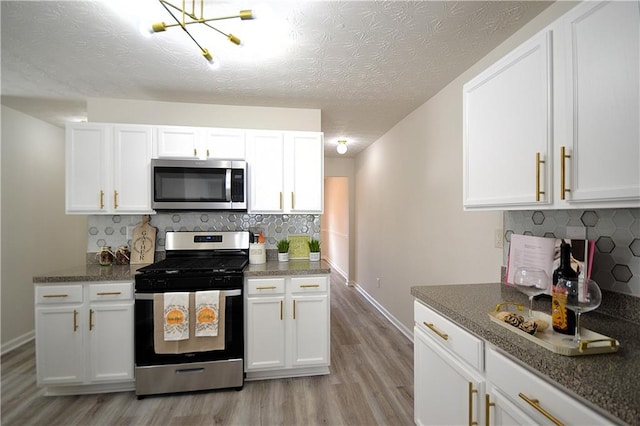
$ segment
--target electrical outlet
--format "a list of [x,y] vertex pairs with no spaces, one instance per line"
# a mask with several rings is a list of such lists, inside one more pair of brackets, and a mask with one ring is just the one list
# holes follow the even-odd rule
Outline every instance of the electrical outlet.
[[381,284],[380,282],[380,278],[375,279],[377,280],[377,288],[380,288]]
[[585,240],[586,238],[586,227],[578,226],[567,226],[566,229],[566,238],[570,239],[581,240]]
[[504,246],[503,234],[503,230],[501,229],[495,229],[494,234],[494,247],[497,248],[503,248]]

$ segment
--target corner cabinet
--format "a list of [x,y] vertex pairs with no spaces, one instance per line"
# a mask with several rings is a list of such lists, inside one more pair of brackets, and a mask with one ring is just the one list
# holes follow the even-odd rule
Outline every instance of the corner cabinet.
[[74,123],[66,126],[66,214],[127,214],[152,213],[150,198],[150,163],[153,145],[152,130],[151,126]]
[[324,158],[323,134],[314,132],[248,131],[247,136],[247,160],[249,164],[250,188],[250,213],[290,213],[294,214],[315,213],[323,213]]
[[52,284],[39,284],[35,285],[36,355],[37,384],[46,387],[47,395],[80,394],[130,390],[134,388],[133,321],[133,282],[92,282],[88,283]]
[[463,87],[463,203],[465,209],[494,210],[635,207],[640,207],[640,169],[637,162],[640,157],[640,92],[639,87],[640,11],[634,2],[583,2],[470,81]]
[[245,337],[245,368],[248,380],[328,374],[330,361],[329,279],[327,275],[245,278],[245,304],[246,308]]

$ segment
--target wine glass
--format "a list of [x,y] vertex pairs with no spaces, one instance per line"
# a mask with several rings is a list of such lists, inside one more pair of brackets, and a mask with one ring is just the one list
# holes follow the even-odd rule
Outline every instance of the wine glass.
[[550,285],[550,281],[548,276],[544,270],[531,267],[518,267],[515,273],[513,281],[518,290],[527,295],[529,299],[529,312],[528,314],[529,318],[533,318],[533,311],[532,307],[533,301],[533,297],[545,293],[548,289]]
[[555,292],[561,296],[562,301],[567,309],[574,310],[576,317],[574,341],[578,347],[581,341],[580,334],[580,317],[581,313],[591,311],[599,307],[602,299],[602,295],[599,287],[595,281],[578,278],[566,279],[560,278],[556,286]]

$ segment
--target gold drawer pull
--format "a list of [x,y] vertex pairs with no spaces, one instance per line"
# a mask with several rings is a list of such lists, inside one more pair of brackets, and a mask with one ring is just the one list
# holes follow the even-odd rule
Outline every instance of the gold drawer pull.
[[318,288],[321,286],[318,284],[304,284],[299,286],[301,287],[299,288]]
[[489,394],[485,394],[485,425],[488,426],[491,424],[490,421],[490,411],[491,407],[495,407],[495,403],[491,402],[490,400],[490,396]]
[[545,163],[545,161],[540,159],[541,156],[539,151],[536,154],[536,201],[540,201],[541,197],[540,196],[546,194],[544,193],[546,192],[541,190],[541,180],[540,165]]
[[283,194],[281,191],[279,194],[279,202],[280,210],[284,209],[283,208]]
[[275,286],[260,286],[256,287],[256,290],[272,290],[278,288]]
[[295,208],[294,199],[294,192],[291,192],[291,208],[293,209]]
[[77,331],[78,327],[77,321],[78,311],[74,309],[73,314],[73,330],[74,332]]
[[448,334],[444,333],[440,331],[431,323],[423,322],[424,325],[435,333],[440,337],[445,340],[448,340]]
[[100,209],[104,209],[104,192],[102,189],[100,192]]
[[561,187],[560,192],[560,196],[561,200],[566,200],[566,192],[571,192],[571,189],[566,187],[566,167],[565,160],[571,158],[571,155],[566,154],[566,150],[565,146],[561,146],[561,155],[560,153],[561,158],[560,164],[561,170],[560,183]]
[[121,295],[121,292],[119,291],[114,291],[110,292],[98,292],[97,295],[100,296],[117,295]]
[[296,318],[296,300],[293,300],[293,320],[297,319]]
[[48,294],[41,297],[46,298],[61,298],[68,297],[68,294]]
[[517,395],[538,411],[553,423],[558,426],[563,426],[563,423],[561,422],[548,412],[539,405],[539,399],[531,399],[526,396],[521,392]]
[[119,195],[117,190],[114,190],[114,209],[117,209],[118,207],[118,195]]
[[469,391],[468,394],[468,419],[469,426],[477,426],[478,422],[477,421],[473,421],[473,395],[478,393],[478,389],[473,389],[473,383],[469,381],[468,386]]
[[93,320],[94,310],[92,309],[90,309],[89,324],[89,330],[93,330],[94,325],[93,324]]
[[281,299],[280,304],[280,319],[282,322],[284,315],[284,303]]

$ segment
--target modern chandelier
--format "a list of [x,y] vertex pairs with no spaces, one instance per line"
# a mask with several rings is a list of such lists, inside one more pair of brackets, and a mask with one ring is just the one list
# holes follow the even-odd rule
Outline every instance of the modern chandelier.
[[189,37],[199,48],[203,56],[211,66],[216,64],[215,59],[208,49],[202,46],[193,36],[188,30],[187,26],[193,24],[202,24],[225,36],[228,40],[236,45],[241,45],[241,40],[231,33],[227,34],[214,26],[210,22],[238,18],[242,20],[250,20],[255,18],[252,10],[242,10],[236,15],[213,17],[207,19],[204,15],[204,6],[205,0],[199,0],[199,14],[196,8],[197,0],[190,0],[191,6],[187,11],[187,0],[182,0],[182,7],[165,0],[158,0],[160,3],[173,18],[175,23],[158,22],[153,24],[145,29],[149,34],[166,31],[168,28],[177,27],[182,28]]

